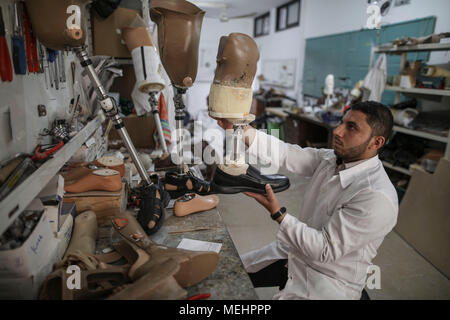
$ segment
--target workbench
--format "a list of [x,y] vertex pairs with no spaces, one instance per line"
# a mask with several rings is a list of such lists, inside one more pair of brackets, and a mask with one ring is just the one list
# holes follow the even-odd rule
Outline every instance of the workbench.
[[[155,242],[170,247],[177,247],[181,240],[184,238],[219,243],[223,244],[219,253],[219,264],[215,271],[207,278],[196,285],[186,288],[189,297],[199,294],[210,293],[211,295],[210,300],[257,300],[258,297],[250,280],[243,266],[242,262],[217,208],[214,209],[189,215],[184,217],[177,217],[173,215],[173,209],[166,209],[166,218],[163,225],[159,231],[150,238]],[[108,247],[113,243],[121,240],[119,234],[114,230],[110,224],[99,225],[99,231],[97,245],[97,253],[101,253],[101,250]]]
[[269,114],[279,116],[285,120],[285,132],[284,136],[286,142],[299,145],[302,147],[310,147],[308,146],[332,148],[332,141],[333,131],[336,126],[330,125],[311,115],[295,113],[286,108],[266,108],[265,112]]

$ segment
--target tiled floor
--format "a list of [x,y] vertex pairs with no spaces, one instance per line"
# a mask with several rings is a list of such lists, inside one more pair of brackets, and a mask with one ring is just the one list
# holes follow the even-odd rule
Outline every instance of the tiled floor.
[[[385,239],[373,263],[379,266],[381,270],[381,289],[366,290],[371,298],[376,300],[385,299],[450,299],[450,281],[403,240],[394,230]],[[221,201],[218,207],[224,221],[239,253],[240,254],[259,248],[274,240],[278,225],[271,220],[266,210],[253,199],[241,194],[237,195],[220,195]],[[293,214],[299,209],[302,202],[302,193],[308,183],[285,172],[281,172],[289,176],[292,186],[287,190],[278,194],[278,199]],[[275,288],[259,288],[255,290],[261,299],[269,299],[279,290]],[[298,212],[297,217],[302,218]]]

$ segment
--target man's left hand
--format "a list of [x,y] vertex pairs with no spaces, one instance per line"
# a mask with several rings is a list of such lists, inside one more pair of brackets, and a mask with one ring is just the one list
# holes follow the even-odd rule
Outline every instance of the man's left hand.
[[270,185],[266,183],[265,190],[266,188],[266,193],[265,195],[249,192],[244,192],[244,194],[255,199],[269,211],[271,215],[275,213],[280,210],[280,207],[279,202],[274,193]]

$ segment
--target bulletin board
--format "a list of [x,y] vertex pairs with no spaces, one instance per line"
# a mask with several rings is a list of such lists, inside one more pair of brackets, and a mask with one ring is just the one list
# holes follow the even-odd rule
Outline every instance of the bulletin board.
[[283,60],[262,60],[262,75],[265,77],[261,84],[268,84],[277,86],[285,88],[294,88],[295,84],[296,64],[296,59],[287,59]]

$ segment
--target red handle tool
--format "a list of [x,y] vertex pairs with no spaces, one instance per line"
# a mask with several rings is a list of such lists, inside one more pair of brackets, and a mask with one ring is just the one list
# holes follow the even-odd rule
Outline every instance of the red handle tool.
[[11,82],[13,78],[12,65],[8,47],[7,42],[5,36],[6,35],[3,17],[2,9],[0,6],[0,73],[2,81],[7,81]]
[[36,160],[41,160],[45,159],[50,155],[54,153],[58,150],[62,148],[64,146],[64,142],[62,141],[60,141],[57,145],[43,152],[41,152],[41,145],[38,146],[35,151],[33,157],[32,155],[31,160],[35,161]]
[[32,31],[31,25],[27,10],[24,3],[23,5],[24,25],[25,29],[26,43],[27,62],[28,66],[28,72],[39,72],[39,63],[37,51],[37,46],[36,39]]

